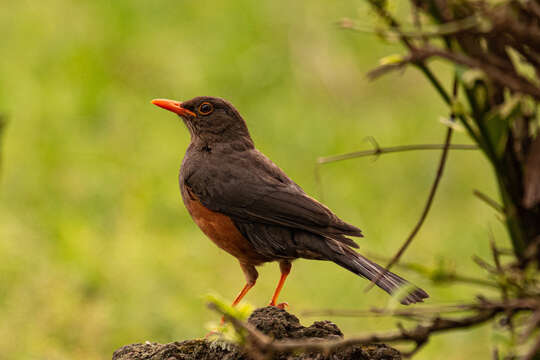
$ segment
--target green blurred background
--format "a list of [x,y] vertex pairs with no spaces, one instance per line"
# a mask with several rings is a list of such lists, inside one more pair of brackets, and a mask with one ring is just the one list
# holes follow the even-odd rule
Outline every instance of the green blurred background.
[[[229,99],[245,117],[257,146],[311,194],[321,198],[313,173],[316,157],[370,148],[364,137],[373,135],[383,146],[442,141],[445,129],[438,119],[449,111],[415,69],[368,83],[365,74],[383,56],[401,51],[398,45],[381,42],[376,36],[339,29],[335,22],[348,16],[369,27],[375,16],[362,1],[201,1],[55,0],[47,1],[0,1],[0,112],[10,120],[3,142],[0,223],[0,359],[104,359],[123,344],[147,341],[167,342],[205,335],[204,324],[218,317],[206,309],[203,296],[212,291],[232,300],[245,281],[235,259],[217,248],[195,227],[181,202],[177,181],[178,168],[190,138],[180,119],[150,104],[151,98],[162,97],[182,100],[203,94]],[[359,241],[363,251],[390,256],[397,249],[419,217],[438,162],[439,152],[410,152],[325,165],[321,172],[325,203],[344,219],[361,227],[367,236]],[[432,213],[403,260],[434,266],[442,259],[462,273],[481,277],[484,273],[471,262],[471,254],[489,257],[488,232],[491,227],[499,243],[506,244],[506,234],[491,210],[471,195],[475,187],[497,198],[488,163],[477,152],[452,152]],[[366,308],[385,305],[390,298],[378,288],[364,294],[366,282],[331,263],[297,261],[280,299],[289,302],[291,312],[323,308]],[[418,355],[418,359],[489,357],[491,328],[437,337]],[[430,305],[472,298],[480,289],[464,285],[438,286],[416,274],[400,271],[431,294]],[[258,283],[246,300],[257,306],[267,305],[280,274],[275,263],[262,267]],[[397,320],[327,317],[337,322],[348,335],[394,327]],[[448,69],[439,66],[443,81],[449,85]],[[459,133],[454,142],[469,143],[467,136]],[[316,319],[302,316],[304,324]]]

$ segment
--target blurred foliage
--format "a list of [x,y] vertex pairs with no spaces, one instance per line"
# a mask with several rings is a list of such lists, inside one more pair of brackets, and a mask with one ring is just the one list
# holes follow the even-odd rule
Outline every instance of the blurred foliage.
[[[537,0],[487,2],[474,0],[441,2],[434,0],[410,0],[411,23],[402,16],[395,17],[385,2],[368,0],[375,12],[387,25],[386,32],[393,33],[406,50],[406,55],[394,56],[392,61],[382,61],[379,67],[369,72],[372,78],[411,64],[422,72],[434,90],[448,106],[451,115],[446,124],[460,123],[492,166],[493,176],[498,185],[502,205],[478,191],[474,193],[499,213],[506,226],[511,242],[511,251],[502,251],[508,256],[504,261],[500,259],[501,251],[491,242],[493,262],[489,263],[476,256],[475,261],[486,270],[486,277],[495,277],[495,284],[485,279],[463,278],[458,281],[475,282],[499,289],[499,298],[505,306],[513,302],[530,304],[521,308],[525,315],[507,308],[503,317],[482,317],[487,309],[480,307],[472,316],[460,319],[465,322],[502,324],[510,340],[503,353],[499,353],[497,341],[493,345],[493,357],[533,359],[540,356],[539,316],[540,312],[540,284],[537,280],[540,261],[540,126],[538,114],[538,104],[540,98],[540,4]],[[451,90],[441,82],[437,73],[431,70],[428,61],[439,58],[454,65],[454,82]],[[438,279],[457,281],[455,274],[451,272]],[[451,125],[447,131],[447,145],[456,126]],[[440,26],[435,31],[423,29],[426,24]],[[403,23],[415,28],[416,34],[402,28]],[[350,20],[344,26],[355,30],[354,22]],[[415,351],[427,342],[427,338],[418,343]],[[529,329],[518,334],[517,328]]]
[[[363,2],[353,1],[267,2],[235,1],[49,1],[2,1],[0,15],[0,111],[11,121],[3,140],[0,223],[0,358],[103,359],[121,345],[148,340],[166,342],[205,335],[204,323],[216,319],[216,314],[207,310],[201,295],[212,290],[231,300],[245,282],[235,259],[215,247],[193,224],[181,202],[176,177],[189,138],[182,124],[172,114],[168,118],[148,101],[159,96],[181,100],[200,95],[222,96],[233,102],[246,119],[256,144],[310,194],[317,196],[313,171],[316,157],[368,148],[365,136],[374,136],[381,145],[440,142],[446,128],[437,121],[448,109],[414,70],[369,84],[364,73],[383,56],[400,51],[396,43],[380,44],[377,38],[340,29],[334,23],[355,13],[363,24],[375,24],[375,16]],[[361,250],[391,255],[403,240],[420,213],[437,165],[438,152],[414,152],[326,165],[321,173],[326,204],[344,219],[363,228],[367,238],[360,240]],[[472,253],[488,257],[487,230],[491,227],[499,244],[508,245],[505,231],[490,208],[470,195],[475,187],[496,198],[489,165],[479,153],[452,152],[432,213],[403,260],[434,265],[441,256],[471,277],[483,272],[469,260]],[[383,291],[362,292],[367,283],[330,263],[297,261],[281,296],[293,312],[309,308],[363,308],[390,301]],[[481,329],[437,339],[417,357],[429,359],[443,352],[448,359],[487,357],[490,351],[484,346],[491,330]],[[439,302],[460,300],[472,296],[476,290],[470,286],[434,286],[421,277],[407,272],[406,276],[425,289]],[[279,277],[278,267],[271,263],[261,269],[257,285],[246,299],[259,306],[267,304]],[[392,326],[393,319],[334,319],[348,335]],[[449,85],[451,69],[439,64],[438,71]],[[468,141],[466,134],[456,134],[455,143]]]
[[[250,304],[242,301],[235,306],[232,306],[230,300],[222,298],[220,295],[210,294],[205,297],[205,301],[215,307],[215,311],[232,317],[241,321],[247,321],[250,315],[256,309]],[[223,341],[243,344],[245,340],[244,335],[236,331],[230,322],[226,322],[224,316],[220,322],[212,321],[206,324],[206,327],[209,332],[205,337],[205,338],[216,341]]]

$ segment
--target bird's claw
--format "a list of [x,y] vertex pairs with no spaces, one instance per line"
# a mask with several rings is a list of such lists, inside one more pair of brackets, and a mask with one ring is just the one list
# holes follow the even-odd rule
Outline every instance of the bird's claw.
[[286,310],[286,308],[290,305],[286,302],[282,302],[284,303],[280,303],[276,305],[275,303],[270,303],[269,306],[274,306],[280,309],[285,310]]
[[277,304],[277,306],[279,309],[286,310],[287,307],[288,309],[289,304],[286,302],[281,303]]
[[208,339],[213,336],[215,335],[219,335],[219,332],[214,330],[213,330],[209,332],[205,335],[205,337],[203,338]]

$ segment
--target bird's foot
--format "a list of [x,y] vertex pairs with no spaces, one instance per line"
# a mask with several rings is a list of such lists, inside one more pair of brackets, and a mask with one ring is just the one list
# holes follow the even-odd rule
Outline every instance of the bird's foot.
[[219,335],[219,332],[214,330],[209,332],[205,335],[205,337],[203,338],[208,339],[213,336],[215,335]]
[[286,310],[286,308],[290,305],[286,302],[280,303],[276,305],[276,304],[271,302],[269,305],[270,306],[274,306],[280,309],[285,310]]
[[206,334],[204,338],[207,339],[216,335],[220,335],[225,324],[225,318],[226,317],[222,316],[219,324],[216,328],[216,329],[211,330]]

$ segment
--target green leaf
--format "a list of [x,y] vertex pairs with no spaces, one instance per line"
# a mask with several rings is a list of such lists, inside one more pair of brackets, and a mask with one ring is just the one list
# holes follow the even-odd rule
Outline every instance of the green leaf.
[[393,54],[384,57],[379,60],[379,64],[383,66],[386,65],[394,65],[402,63],[404,60],[404,56],[400,54]]
[[230,316],[238,319],[242,321],[245,321],[253,311],[254,307],[250,304],[243,301],[234,307],[228,304],[229,303],[220,296],[216,294],[207,294],[204,298],[208,303],[212,303],[217,306],[220,310]]
[[510,130],[510,126],[514,118],[521,110],[521,96],[515,95],[507,99],[504,103],[490,111],[487,115],[485,125],[488,133],[489,139],[494,148],[496,156],[500,158],[504,152]]
[[[245,302],[241,302],[234,307],[228,304],[228,302],[218,295],[214,294],[208,294],[204,297],[207,302],[215,305],[222,312],[241,321],[246,321],[249,316],[254,310],[254,306]],[[205,323],[205,327],[209,332],[208,339],[218,341],[225,340],[237,343],[243,343],[245,339],[244,334],[240,333],[228,322],[222,323],[216,321]]]
[[454,130],[461,132],[464,132],[464,128],[462,124],[459,123],[450,117],[445,117],[441,116],[440,118],[439,116],[439,121],[443,124],[453,129]]
[[478,80],[483,80],[484,78],[484,74],[481,70],[475,69],[466,69],[468,70],[462,72],[461,75],[461,79],[464,84],[470,87],[474,85],[474,83]]

